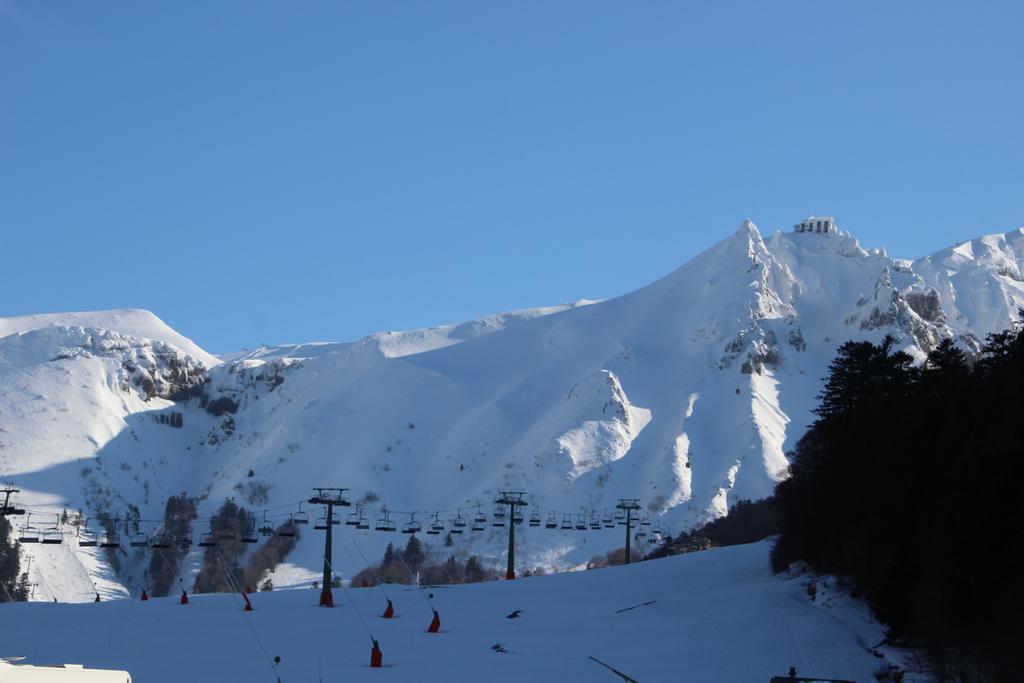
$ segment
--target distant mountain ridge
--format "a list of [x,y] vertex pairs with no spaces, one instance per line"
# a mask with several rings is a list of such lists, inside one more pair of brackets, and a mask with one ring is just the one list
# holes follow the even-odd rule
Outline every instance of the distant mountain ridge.
[[[458,325],[373,335],[355,342],[286,345],[215,358],[143,310],[0,318],[0,480],[17,482],[34,509],[82,508],[87,516],[137,506],[145,518],[159,517],[166,497],[184,491],[201,498],[201,517],[230,495],[257,512],[304,500],[312,486],[346,486],[373,516],[385,505],[392,511],[487,511],[499,489],[523,490],[545,513],[602,514],[621,496],[641,498],[645,512],[674,530],[723,515],[735,500],[763,498],[786,473],[788,451],[810,423],[818,389],[837,347],[849,339],[877,340],[890,333],[918,360],[944,337],[974,351],[986,334],[1011,326],[1024,302],[1024,229],[982,237],[910,262],[863,247],[849,234],[776,233],[766,238],[747,220],[735,233],[653,284],[615,299],[512,312]],[[96,578],[111,591],[138,580],[142,559],[129,559],[115,576],[100,555],[67,549],[67,557],[38,561],[49,583],[86,594]],[[522,559],[543,566],[578,562],[622,542],[618,529],[572,535],[541,530],[524,534]],[[316,567],[320,538],[308,533],[282,570],[305,576]],[[458,544],[498,560],[502,534],[490,529]],[[388,537],[368,532],[367,545],[384,545]]]

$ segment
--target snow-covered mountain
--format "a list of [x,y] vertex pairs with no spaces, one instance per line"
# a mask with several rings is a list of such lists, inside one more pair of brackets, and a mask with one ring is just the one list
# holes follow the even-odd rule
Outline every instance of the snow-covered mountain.
[[[841,342],[893,335],[918,359],[944,337],[976,350],[986,334],[1009,326],[1024,303],[1024,229],[979,238],[915,261],[892,259],[880,250],[866,250],[848,233],[776,233],[766,240],[749,220],[734,234],[657,282],[616,299],[513,312],[459,325],[374,335],[352,343],[295,344],[214,358],[145,311],[123,311],[0,319],[0,478],[22,488],[21,501],[36,511],[31,524],[54,524],[60,509],[82,509],[85,515],[119,514],[134,504],[146,519],[160,517],[166,497],[183,491],[202,498],[200,517],[210,514],[227,495],[278,523],[318,486],[345,486],[373,520],[386,507],[400,524],[415,510],[421,522],[490,509],[499,489],[521,490],[546,514],[601,515],[621,497],[639,498],[648,514],[673,530],[724,514],[735,500],[765,497],[787,470],[786,452],[805,430],[828,364]],[[90,597],[92,581],[108,592],[141,582],[142,551],[128,557],[116,577],[99,553],[67,544],[32,548],[47,585],[65,599]],[[520,536],[523,564],[570,565],[621,543],[620,529],[567,532],[525,528]],[[315,572],[321,540],[310,528],[288,560],[296,574]],[[489,529],[456,539],[456,545],[499,559],[503,532]],[[395,536],[359,531],[373,553]]]

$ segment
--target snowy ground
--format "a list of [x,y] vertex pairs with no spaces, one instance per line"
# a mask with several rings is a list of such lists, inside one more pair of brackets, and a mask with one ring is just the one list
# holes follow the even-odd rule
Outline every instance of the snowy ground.
[[[269,657],[281,656],[278,672],[283,683],[298,681],[620,681],[587,657],[595,656],[640,681],[765,682],[795,666],[800,674],[870,682],[885,663],[868,649],[882,640],[883,630],[862,604],[837,594],[811,602],[805,590],[809,577],[776,577],[768,567],[769,543],[763,542],[614,568],[501,582],[430,589],[389,588],[398,613],[392,621],[379,618],[385,602],[380,589],[351,589],[347,592],[384,650],[384,669],[369,669],[370,637],[343,591],[335,588],[336,609],[316,608],[317,592],[308,588],[255,594],[253,613],[243,614],[239,595],[198,595],[185,607],[176,598],[108,601],[97,604],[0,604],[0,656],[26,655],[31,663],[81,663],[87,666],[126,669],[141,683],[182,681],[275,681],[272,671],[249,625],[259,634]],[[440,634],[425,633],[431,614],[425,593],[431,591],[443,622]],[[517,619],[506,618],[515,610],[523,610]],[[653,604],[618,612],[652,600]],[[506,653],[491,650],[500,643]]]

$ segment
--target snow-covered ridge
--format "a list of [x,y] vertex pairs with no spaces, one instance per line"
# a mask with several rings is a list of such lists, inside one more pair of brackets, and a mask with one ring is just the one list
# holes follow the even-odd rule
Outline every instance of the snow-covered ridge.
[[393,358],[421,353],[452,345],[487,334],[499,331],[521,322],[598,302],[593,300],[581,300],[567,304],[554,306],[523,309],[497,314],[458,324],[449,324],[404,331],[391,331],[372,334],[356,342],[321,342],[290,344],[259,348],[254,350],[222,355],[220,360],[227,361],[285,358],[299,359],[317,357],[347,349],[357,345],[375,350],[385,357]]
[[[352,342],[289,345],[252,351],[208,364],[150,313],[114,312],[0,321],[0,414],[0,479],[16,479],[30,503],[74,507],[137,505],[145,518],[160,516],[166,496],[186,491],[202,499],[202,516],[229,495],[256,511],[306,500],[312,485],[346,486],[371,509],[421,511],[488,509],[498,490],[522,490],[543,510],[589,516],[602,513],[622,497],[639,497],[648,513],[673,530],[722,515],[739,498],[763,498],[786,473],[787,453],[811,421],[816,396],[837,346],[850,339],[878,340],[888,333],[918,359],[947,337],[973,350],[988,333],[1009,327],[1024,302],[1024,230],[987,236],[915,261],[892,259],[882,250],[863,248],[850,233],[775,233],[767,238],[748,220],[735,233],[649,286],[611,300],[512,312],[457,325],[377,334]],[[618,529],[571,534],[523,531],[522,561],[549,565],[580,561],[621,542]],[[160,349],[173,347],[187,357],[189,396],[144,390],[127,366],[171,369]],[[319,537],[309,533],[288,559],[295,573],[312,572],[317,563]],[[490,529],[457,542],[500,563],[501,533]],[[85,584],[93,578],[66,564],[32,565]],[[363,541],[373,553],[389,539],[369,531]],[[111,585],[129,581],[131,561]]]
[[164,342],[176,347],[202,363],[207,367],[211,367],[219,363],[218,359],[202,349],[192,341],[175,331],[150,311],[139,309],[119,309],[103,311],[59,313],[0,318],[0,338],[13,334],[21,334],[31,331],[53,326],[60,327],[78,327],[114,331],[124,335]]

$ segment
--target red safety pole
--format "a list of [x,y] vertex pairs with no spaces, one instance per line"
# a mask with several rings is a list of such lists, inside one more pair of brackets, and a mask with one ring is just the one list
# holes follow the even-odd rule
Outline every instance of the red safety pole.
[[389,598],[387,601],[387,606],[385,610],[382,615],[382,618],[389,619],[394,616],[394,610],[392,602]]
[[180,598],[180,604],[185,605],[189,604],[189,598],[187,593],[183,588],[182,590],[182,594]]
[[142,601],[148,601],[149,597],[147,591],[143,588],[140,599]]
[[441,623],[437,609],[433,609],[433,618],[428,628],[428,633],[436,633],[439,631]]
[[242,595],[245,602],[245,606],[242,611],[253,611],[253,608],[247,595],[243,590]]
[[94,602],[99,603],[101,600],[100,595],[97,591]]
[[373,646],[371,652],[371,662],[370,664],[371,668],[382,668],[382,652],[377,641],[373,639]]

